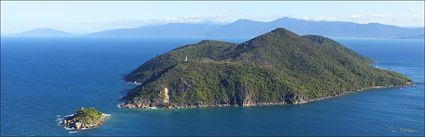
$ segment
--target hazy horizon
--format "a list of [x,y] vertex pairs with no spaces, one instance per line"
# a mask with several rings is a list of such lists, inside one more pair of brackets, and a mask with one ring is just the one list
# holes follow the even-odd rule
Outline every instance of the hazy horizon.
[[[66,31],[54,28],[43,27],[30,29],[31,30],[26,30],[19,32],[14,33],[2,34],[0,35],[12,35],[21,33],[35,30],[40,29],[49,29],[58,31],[62,31],[68,33],[69,33],[72,35],[83,35],[92,33],[97,32],[112,30],[119,29],[130,29],[134,28],[143,27],[158,26],[167,24],[180,23],[178,22],[170,22],[168,23],[160,24],[156,24],[141,26],[130,27],[116,28],[112,29],[100,30],[92,32],[82,33],[73,33]],[[186,24],[206,24],[223,25],[227,25],[235,22],[238,20],[235,20],[235,21],[227,23],[217,24],[219,23],[203,22],[198,22],[192,23],[194,22],[189,22]],[[399,26],[397,27],[414,28],[424,28],[424,26]],[[290,18],[295,19],[304,20],[306,19],[302,19],[289,17],[283,17],[275,19],[276,20],[284,18]],[[271,22],[269,21],[262,21],[256,20],[252,20],[250,21],[267,22]],[[364,24],[375,23],[377,22],[371,22],[367,23],[358,23],[360,24]],[[316,20],[319,21],[329,21],[327,20]],[[342,22],[349,22],[347,21],[339,21]],[[385,25],[391,25],[389,24],[382,24]],[[313,21],[311,20],[305,20],[307,21]],[[243,19],[237,19],[240,20],[245,20]],[[351,23],[355,23],[357,22],[353,22]],[[251,19],[246,19],[249,20]],[[273,21],[272,19],[271,21]]]
[[266,22],[285,17],[314,21],[336,21],[351,22],[363,24],[372,23],[376,23],[406,27],[423,27],[424,17],[424,1],[410,2],[304,2],[272,1],[265,2],[243,1],[222,2],[224,1],[190,2],[186,1],[182,2],[76,2],[21,2],[1,1],[1,34],[5,35],[17,33],[38,28],[49,28],[77,34],[82,34],[106,30],[125,28],[130,28],[165,24],[170,23],[194,23],[223,24],[231,23],[239,19],[246,19]]

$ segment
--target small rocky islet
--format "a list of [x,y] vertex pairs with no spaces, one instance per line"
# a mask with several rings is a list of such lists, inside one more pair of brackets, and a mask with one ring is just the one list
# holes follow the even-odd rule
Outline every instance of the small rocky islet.
[[397,72],[374,67],[374,61],[347,48],[332,39],[316,35],[310,35],[300,36],[283,28],[276,29],[242,43],[234,43],[211,40],[204,40],[198,43],[180,47],[158,56],[146,62],[124,77],[124,81],[138,84],[122,98],[125,102],[118,107],[127,108],[186,108],[220,106],[254,106],[265,105],[298,104],[364,91],[365,89],[376,88],[399,87],[413,85],[412,81],[407,77]]
[[60,123],[64,128],[72,130],[81,130],[95,128],[100,126],[104,124],[106,120],[110,117],[110,115],[98,111],[94,108],[93,107],[89,108],[85,108],[81,108],[76,110],[76,112],[63,118],[60,122]]

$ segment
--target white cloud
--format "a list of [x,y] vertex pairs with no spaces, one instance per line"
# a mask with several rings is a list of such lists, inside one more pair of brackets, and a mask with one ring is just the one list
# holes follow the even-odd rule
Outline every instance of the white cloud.
[[154,25],[158,25],[170,23],[195,23],[193,24],[199,23],[220,24],[225,24],[235,20],[235,18],[230,16],[220,15],[214,16],[210,16],[195,15],[191,16],[175,17],[157,18],[154,18],[138,20],[125,20],[110,22],[104,22],[106,23],[100,22],[83,22],[79,25],[95,26],[116,27],[137,27]]
[[424,18],[417,18],[413,16],[396,17],[391,15],[385,14],[354,14],[350,16],[312,16],[294,17],[296,18],[315,21],[342,21],[359,23],[363,24],[372,23],[377,23],[393,25],[400,26],[414,26],[419,22],[424,22]]
[[193,15],[191,16],[172,17],[158,18],[154,18],[134,20],[122,20],[110,22],[82,22],[77,24],[71,25],[73,24],[66,25],[69,26],[73,26],[73,27],[72,31],[78,33],[87,33],[99,31],[104,30],[116,29],[125,28],[131,28],[148,26],[159,25],[170,23],[191,23],[195,24],[199,23],[208,24],[226,24],[234,21],[239,18],[236,17],[225,15],[206,16],[202,15]]

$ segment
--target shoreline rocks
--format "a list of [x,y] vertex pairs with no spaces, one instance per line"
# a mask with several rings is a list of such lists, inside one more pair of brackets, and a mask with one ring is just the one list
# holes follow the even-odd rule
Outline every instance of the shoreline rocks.
[[245,102],[241,105],[235,104],[223,104],[205,105],[199,104],[195,105],[191,105],[183,104],[185,105],[173,104],[169,104],[168,102],[165,104],[156,104],[153,102],[149,100],[131,100],[121,104],[116,105],[120,108],[127,108],[132,109],[136,108],[149,109],[155,109],[159,108],[170,109],[193,108],[219,107],[241,106],[243,107],[254,106],[266,106],[279,105],[294,104],[294,105],[310,103],[310,102],[319,101],[335,97],[348,95],[365,91],[365,90],[374,89],[386,88],[405,87],[414,87],[413,83],[410,82],[405,85],[399,85],[379,86],[375,86],[364,88],[358,89],[360,90],[349,91],[338,94],[310,99],[306,99],[303,97],[295,96],[291,102],[289,103],[284,101],[282,102],[263,102],[259,103],[251,102]]
[[64,117],[60,123],[64,128],[71,130],[82,130],[94,128],[98,127],[104,124],[106,120],[110,117],[110,115],[98,111],[94,108],[85,108],[81,107],[83,108],[77,109],[75,113]]

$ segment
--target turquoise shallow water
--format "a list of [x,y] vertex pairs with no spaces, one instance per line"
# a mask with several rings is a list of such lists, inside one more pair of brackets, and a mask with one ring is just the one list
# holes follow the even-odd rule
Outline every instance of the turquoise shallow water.
[[[116,107],[125,91],[134,86],[125,83],[121,80],[122,76],[156,55],[185,44],[197,42],[201,39],[155,38],[151,39],[119,38],[2,38],[1,43],[1,135],[417,135],[424,136],[424,40],[346,39],[336,39],[341,43],[358,52],[375,60],[378,66],[403,73],[413,79],[418,87],[379,89],[371,90],[367,92],[350,95],[302,105],[259,107],[235,107],[196,109],[166,110],[138,110],[120,109]],[[57,125],[56,119],[57,115],[68,115],[81,106],[88,107],[93,106],[104,112],[112,115],[105,125],[98,128],[72,133]],[[244,39],[226,39],[230,41],[241,41]]]

